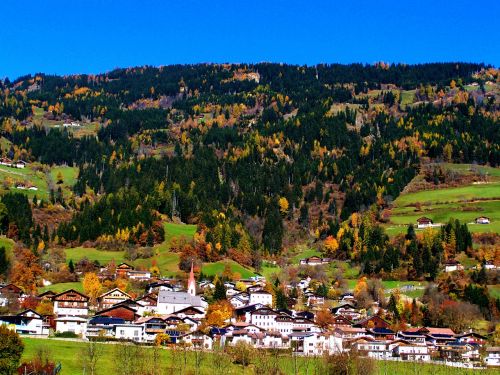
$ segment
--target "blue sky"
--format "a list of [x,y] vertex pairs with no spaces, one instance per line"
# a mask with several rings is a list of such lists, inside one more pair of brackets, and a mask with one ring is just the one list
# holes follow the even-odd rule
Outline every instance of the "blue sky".
[[378,61],[411,63],[441,61],[484,62],[500,66],[500,29],[498,19],[500,12],[500,1],[485,2],[453,0],[380,1],[286,1],[260,0],[234,1],[166,0],[162,1],[136,0],[109,1],[105,0],[0,0],[0,77],[15,78],[24,74],[40,72],[60,74],[105,72],[117,67],[206,62],[257,62],[266,61],[302,64],[363,62],[370,63]]

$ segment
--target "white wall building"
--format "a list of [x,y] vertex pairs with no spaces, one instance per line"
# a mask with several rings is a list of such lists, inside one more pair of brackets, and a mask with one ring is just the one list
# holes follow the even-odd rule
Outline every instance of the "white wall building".
[[144,324],[116,324],[115,327],[115,338],[123,340],[130,340],[140,342],[144,340]]
[[80,335],[85,336],[87,328],[87,319],[81,317],[73,316],[66,316],[55,319],[56,325],[56,331],[61,333],[66,332],[71,332]]
[[249,303],[250,305],[259,303],[266,306],[272,307],[273,305],[273,296],[271,293],[261,290],[260,291],[256,291],[250,292],[249,297]]

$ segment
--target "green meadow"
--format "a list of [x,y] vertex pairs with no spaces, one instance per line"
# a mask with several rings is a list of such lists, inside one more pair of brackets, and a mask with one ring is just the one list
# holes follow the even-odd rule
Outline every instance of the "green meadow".
[[[493,168],[485,166],[472,166],[468,164],[444,164],[444,167],[464,175],[473,173],[471,169],[475,172],[486,177],[488,183],[478,184],[469,184],[464,186],[421,191],[401,194],[394,202],[390,217],[390,223],[385,225],[388,234],[393,235],[405,232],[410,223],[416,224],[418,218],[424,216],[431,218],[436,223],[446,223],[450,218],[457,219],[468,224],[470,232],[500,232],[500,168]],[[475,224],[473,220],[479,216],[487,216],[491,219],[491,224]],[[416,205],[420,205],[421,210],[417,210]]]
[[[151,363],[153,357],[152,348],[144,348],[144,362],[146,366],[154,366],[160,371],[157,373],[188,374],[213,374],[222,363],[224,373],[230,375],[264,373],[255,369],[266,357],[272,362],[272,357],[261,351],[258,356],[252,355],[250,365],[245,367],[233,363],[230,356],[223,354],[216,357],[212,352],[206,352],[198,353],[198,365],[196,365],[196,353],[192,351],[185,352],[161,349],[156,363]],[[48,352],[51,360],[62,365],[61,374],[84,374],[83,365],[84,351],[86,343],[79,341],[70,341],[54,339],[39,339],[23,337],[24,349],[22,361],[30,361],[36,357],[36,353],[42,349]],[[391,374],[406,375],[459,375],[478,374],[477,370],[461,369],[449,367],[443,365],[408,362],[374,361],[374,374],[381,375]],[[324,358],[297,357],[296,366],[291,354],[281,354],[276,358],[280,373],[289,374],[319,374],[324,373]],[[97,363],[97,374],[116,374],[123,365],[117,358],[120,344],[99,344],[99,353]],[[490,369],[480,372],[494,374],[496,370]],[[219,361],[219,366],[215,365]]]

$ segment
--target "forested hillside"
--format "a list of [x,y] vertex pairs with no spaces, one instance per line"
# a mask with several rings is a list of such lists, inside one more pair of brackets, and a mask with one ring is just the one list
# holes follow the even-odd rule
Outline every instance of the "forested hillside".
[[405,237],[390,238],[383,229],[394,200],[429,162],[466,163],[497,167],[500,162],[499,89],[499,70],[482,64],[454,63],[411,65],[373,64],[300,66],[266,63],[253,65],[209,64],[119,69],[100,75],[49,76],[41,73],[0,82],[0,117],[3,157],[13,161],[24,160],[32,168],[71,166],[80,171],[69,193],[63,177],[48,179],[48,197],[21,195],[5,182],[0,214],[3,233],[40,253],[52,247],[92,246],[107,250],[154,246],[165,239],[162,222],[175,220],[198,225],[195,241],[181,252],[181,260],[193,259],[197,262],[212,262],[229,257],[241,264],[259,269],[261,259],[279,255],[299,244],[311,245],[330,257],[355,261],[364,273],[388,273],[404,268],[403,278],[435,277],[440,263],[458,253],[471,249],[472,239],[465,225],[452,221],[427,243],[409,230]]

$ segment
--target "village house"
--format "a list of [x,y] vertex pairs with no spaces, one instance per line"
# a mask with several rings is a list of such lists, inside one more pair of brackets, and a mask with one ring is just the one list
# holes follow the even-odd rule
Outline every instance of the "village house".
[[300,260],[300,264],[303,265],[315,266],[325,264],[327,264],[331,262],[331,259],[329,258],[323,258],[316,256],[311,256],[313,257],[305,258]]
[[78,335],[85,336],[87,328],[87,319],[79,316],[62,316],[55,319],[56,325],[56,332],[62,333],[66,332],[70,332]]
[[144,341],[144,324],[129,324],[125,323],[123,324],[115,324],[115,338],[121,340],[128,340],[138,342]]
[[374,315],[361,320],[357,322],[353,325],[354,327],[373,328],[388,328],[390,324],[379,316],[378,315]]
[[480,216],[475,219],[475,223],[478,224],[490,224],[490,218],[484,216]]
[[125,303],[116,304],[106,309],[101,310],[96,312],[95,316],[103,316],[122,319],[127,322],[131,322],[135,320],[140,316],[137,312],[137,307],[133,304],[129,304],[125,302]]
[[208,335],[200,331],[193,331],[195,332],[190,332],[183,335],[179,336],[179,342],[186,343],[184,344],[189,344],[193,347],[198,349],[211,350],[213,345],[213,338]]
[[273,304],[273,295],[270,293],[262,290],[259,290],[255,291],[249,292],[249,303],[250,305],[259,303],[265,306],[272,306]]
[[485,362],[487,366],[500,366],[500,347],[489,347],[485,349],[487,354],[485,358]]
[[34,311],[30,309],[28,309],[16,315],[8,315],[0,316],[0,325],[4,324],[16,331],[18,334],[33,335],[48,335],[49,333],[48,327],[43,324],[43,316]]
[[120,318],[116,318],[105,316],[96,316],[89,320],[88,322],[86,336],[87,338],[98,337],[102,337],[113,338],[115,335],[115,325],[119,324],[123,324],[126,322]]
[[134,270],[134,267],[126,263],[120,263],[116,268],[115,275],[116,273],[116,278],[128,278],[128,274],[129,272]]
[[229,301],[234,308],[237,308],[245,306],[249,304],[249,294],[246,292],[241,292],[228,298]]
[[392,351],[389,347],[389,341],[379,341],[372,338],[367,337],[363,337],[355,340],[351,344],[351,349],[355,350],[363,356],[366,356],[370,358],[381,359],[392,357],[393,355]]
[[100,295],[97,299],[98,304],[99,308],[103,310],[112,307],[112,306],[125,301],[132,297],[118,288],[113,289]]
[[336,316],[342,316],[352,321],[353,321],[357,320],[361,318],[361,314],[360,313],[353,305],[348,303],[345,303],[331,309],[332,314]]
[[250,322],[258,327],[262,328],[266,330],[278,330],[277,323],[276,325],[276,320],[279,314],[270,308],[264,307],[250,313],[251,319],[250,317]]
[[0,287],[0,307],[8,306],[12,302],[21,303],[26,296],[21,288],[13,284],[8,284]]
[[420,217],[422,218],[417,219],[417,228],[419,229],[423,229],[434,226],[433,225],[433,221],[429,218],[425,217]]
[[72,289],[63,292],[56,295],[52,298],[54,305],[54,314],[59,317],[62,316],[88,316],[88,305],[89,297],[83,294]]
[[430,361],[430,354],[428,348],[425,344],[415,344],[408,342],[404,340],[398,340],[396,345],[393,350],[394,356],[399,357],[405,361]]
[[368,334],[365,328],[359,328],[351,327],[339,326],[334,329],[334,333],[344,340],[347,339],[356,339],[356,338],[368,336]]
[[461,263],[453,259],[449,259],[451,260],[447,260],[444,265],[444,271],[447,272],[453,272],[463,270],[464,268]]
[[477,344],[472,344],[455,341],[451,341],[439,347],[439,352],[442,359],[454,362],[457,361],[466,362],[470,362],[479,361],[480,359],[479,348],[481,347]]

